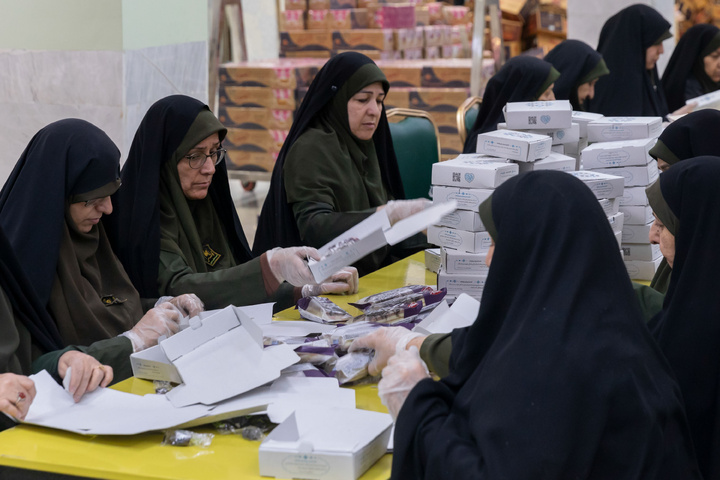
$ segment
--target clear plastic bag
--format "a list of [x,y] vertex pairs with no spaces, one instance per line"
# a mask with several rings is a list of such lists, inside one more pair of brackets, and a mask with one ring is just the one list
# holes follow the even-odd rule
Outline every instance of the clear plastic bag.
[[325,297],[317,297],[316,296],[301,298],[296,304],[302,318],[321,323],[334,323],[352,320],[352,316],[329,299]]
[[341,385],[347,383],[354,382],[368,376],[368,366],[374,353],[370,351],[359,351],[350,353],[338,358],[335,365],[336,378]]
[[214,434],[203,434],[194,432],[187,430],[167,430],[163,439],[162,445],[179,446],[192,446],[207,447],[211,445]]

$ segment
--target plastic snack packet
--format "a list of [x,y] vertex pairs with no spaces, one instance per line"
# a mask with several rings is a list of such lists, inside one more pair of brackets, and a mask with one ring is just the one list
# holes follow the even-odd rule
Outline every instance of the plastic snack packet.
[[197,433],[187,430],[167,430],[161,445],[182,446],[195,446],[206,447],[211,445],[214,434],[203,434]]
[[321,323],[334,323],[352,320],[352,316],[329,299],[324,297],[311,296],[299,299],[297,303],[297,307],[302,318]]

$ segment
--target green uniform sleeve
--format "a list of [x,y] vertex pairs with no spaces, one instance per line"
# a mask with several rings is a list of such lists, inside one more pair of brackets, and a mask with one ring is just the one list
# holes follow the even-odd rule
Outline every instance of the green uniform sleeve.
[[50,352],[39,357],[32,363],[32,372],[36,373],[42,370],[47,370],[59,383],[61,380],[57,372],[59,358],[65,353],[69,351],[79,351],[87,354],[98,360],[102,364],[112,366],[114,375],[113,384],[132,377],[132,370],[130,360],[130,356],[133,352],[132,343],[127,337],[119,336],[93,343],[89,346],[69,346],[62,350]]
[[451,334],[430,334],[423,342],[420,349],[420,357],[427,365],[429,369],[437,375],[442,378],[448,375],[449,369],[450,358],[452,351],[452,339]]
[[294,289],[292,285],[284,283],[270,296],[266,295],[259,257],[233,267],[212,272],[202,273],[194,273],[179,254],[160,250],[158,285],[160,295],[169,295],[176,296],[188,293],[194,293],[203,301],[206,309],[215,309],[224,308],[230,305],[241,306],[272,302],[276,302],[275,311],[286,309],[294,305]]
[[665,295],[648,286],[633,282],[632,285],[638,300],[646,323],[658,313],[662,310]]

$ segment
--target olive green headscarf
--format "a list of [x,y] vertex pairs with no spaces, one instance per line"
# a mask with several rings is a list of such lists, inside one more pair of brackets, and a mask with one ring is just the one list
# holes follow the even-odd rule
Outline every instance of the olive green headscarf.
[[181,186],[177,165],[191,149],[211,135],[217,133],[221,142],[228,132],[211,111],[205,109],[201,109],[182,141],[169,160],[161,165],[159,200],[160,204],[160,228],[161,232],[160,249],[180,255],[195,273],[203,273],[227,268],[237,265],[222,224],[209,195],[201,200],[191,200],[186,198]]
[[553,67],[551,67],[548,76],[536,93],[535,95],[535,99],[538,99],[556,80],[560,77],[561,73]]
[[[659,179],[645,190],[648,198],[649,203],[655,214],[673,236],[678,230],[678,220],[663,197]],[[649,286],[659,292],[665,294],[669,286],[672,270],[666,259],[663,258]]]

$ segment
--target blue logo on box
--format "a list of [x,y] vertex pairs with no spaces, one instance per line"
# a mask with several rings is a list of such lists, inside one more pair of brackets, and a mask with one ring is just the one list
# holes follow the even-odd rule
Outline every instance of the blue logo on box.
[[543,124],[547,124],[550,122],[551,118],[549,115],[542,115],[540,118],[540,119]]
[[470,183],[474,180],[475,176],[473,173],[465,173],[464,176],[466,182]]

